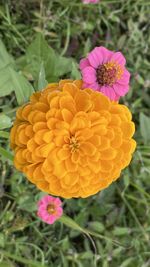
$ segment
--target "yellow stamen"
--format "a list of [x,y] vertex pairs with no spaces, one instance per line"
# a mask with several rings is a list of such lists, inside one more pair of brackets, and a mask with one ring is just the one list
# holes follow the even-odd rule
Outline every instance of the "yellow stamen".
[[55,212],[55,206],[53,204],[49,204],[47,207],[47,212],[50,214],[54,214]]
[[75,137],[74,136],[70,138],[70,144],[71,152],[72,152],[76,151],[79,147],[79,144]]
[[107,70],[116,69],[116,78],[119,79],[120,79],[123,73],[123,69],[122,68],[118,63],[114,61],[110,61],[110,62],[104,64],[104,65]]

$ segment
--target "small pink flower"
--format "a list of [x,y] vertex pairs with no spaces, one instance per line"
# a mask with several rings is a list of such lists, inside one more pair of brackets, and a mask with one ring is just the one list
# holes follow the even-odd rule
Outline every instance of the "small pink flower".
[[80,62],[80,67],[82,75],[83,81],[83,88],[90,88],[95,90],[101,92],[112,100],[116,100],[115,101],[119,100],[120,96],[124,96],[128,91],[129,90],[129,86],[130,74],[125,67],[126,61],[124,57],[121,52],[114,52],[109,50],[104,47],[100,46],[95,48],[88,54],[87,58],[82,59]]
[[42,220],[43,221],[49,224],[53,224],[55,221],[61,217],[63,213],[62,204],[61,200],[58,198],[53,197],[48,195],[46,195],[39,200],[38,205],[38,212],[37,214]]
[[93,3],[98,3],[100,1],[98,0],[82,0],[84,4]]

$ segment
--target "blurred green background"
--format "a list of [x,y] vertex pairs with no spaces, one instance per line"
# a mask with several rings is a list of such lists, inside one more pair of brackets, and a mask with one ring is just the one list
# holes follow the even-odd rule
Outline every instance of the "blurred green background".
[[[80,0],[19,0],[0,0],[0,7],[0,150],[0,267],[112,267],[150,267],[150,117],[150,59],[150,0],[102,0],[96,5],[83,5]],[[9,147],[9,131],[13,121],[17,107],[26,101],[34,90],[41,89],[47,81],[55,81],[65,77],[80,78],[77,62],[96,46],[105,45],[110,50],[121,50],[127,59],[127,67],[131,73],[131,80],[130,93],[120,101],[130,108],[136,125],[136,131],[135,138],[137,142],[137,148],[130,166],[123,171],[119,180],[107,189],[96,195],[85,199],[78,199],[64,200],[64,207],[65,213],[81,226],[91,231],[94,235],[87,235],[82,232],[71,229],[58,222],[51,226],[40,222],[36,215],[36,202],[42,194],[19,173],[14,168],[12,162],[12,153]]]

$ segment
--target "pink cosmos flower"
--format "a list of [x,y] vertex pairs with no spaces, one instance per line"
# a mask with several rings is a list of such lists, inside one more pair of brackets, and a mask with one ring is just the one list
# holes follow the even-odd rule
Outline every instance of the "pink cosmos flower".
[[130,74],[125,67],[126,61],[124,57],[121,52],[114,52],[109,50],[104,47],[100,46],[95,48],[88,54],[87,58],[82,59],[80,62],[80,67],[82,75],[83,81],[83,88],[90,88],[95,90],[101,92],[112,100],[116,100],[115,101],[119,100],[120,96],[124,96],[128,91],[129,90],[129,86]]
[[84,4],[85,2],[85,4],[92,3],[98,3],[100,1],[98,0],[82,0]]
[[49,224],[53,224],[55,221],[61,217],[63,213],[62,204],[61,200],[58,198],[53,197],[48,195],[46,195],[39,200],[38,205],[38,212],[37,214],[42,220],[43,221]]

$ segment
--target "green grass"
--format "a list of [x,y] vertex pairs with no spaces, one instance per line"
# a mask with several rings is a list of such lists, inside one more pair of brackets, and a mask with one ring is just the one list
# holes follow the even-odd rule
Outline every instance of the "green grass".
[[[0,2],[0,36],[7,50],[15,60],[14,70],[17,74],[21,72],[33,85],[37,86],[37,76],[40,66],[33,72],[27,65],[25,55],[28,47],[34,40],[37,32],[41,32],[50,46],[60,55],[74,59],[75,69],[70,75],[74,76],[78,75],[76,65],[80,58],[96,46],[103,45],[112,50],[121,50],[126,57],[128,68],[132,75],[130,93],[121,100],[131,109],[136,126],[135,138],[137,142],[137,148],[130,166],[122,172],[121,178],[107,189],[96,195],[85,199],[73,199],[64,201],[64,212],[73,219],[81,227],[77,230],[67,227],[62,221],[50,226],[40,222],[36,215],[36,202],[42,194],[26,180],[24,176],[15,170],[12,163],[12,154],[9,148],[9,128],[15,116],[15,112],[18,105],[13,89],[8,95],[0,98],[0,115],[6,115],[5,119],[6,127],[0,129],[0,231],[0,267],[97,267],[150,267],[150,156],[149,120],[150,108],[150,65],[149,61],[150,31],[149,0],[101,0],[99,5],[82,5],[81,0],[62,0],[40,1],[34,0],[22,1],[9,0]],[[66,73],[54,75],[53,79],[57,77],[66,77],[70,70],[66,70]],[[20,94],[17,99],[22,100]],[[46,76],[50,79],[48,72]]]

